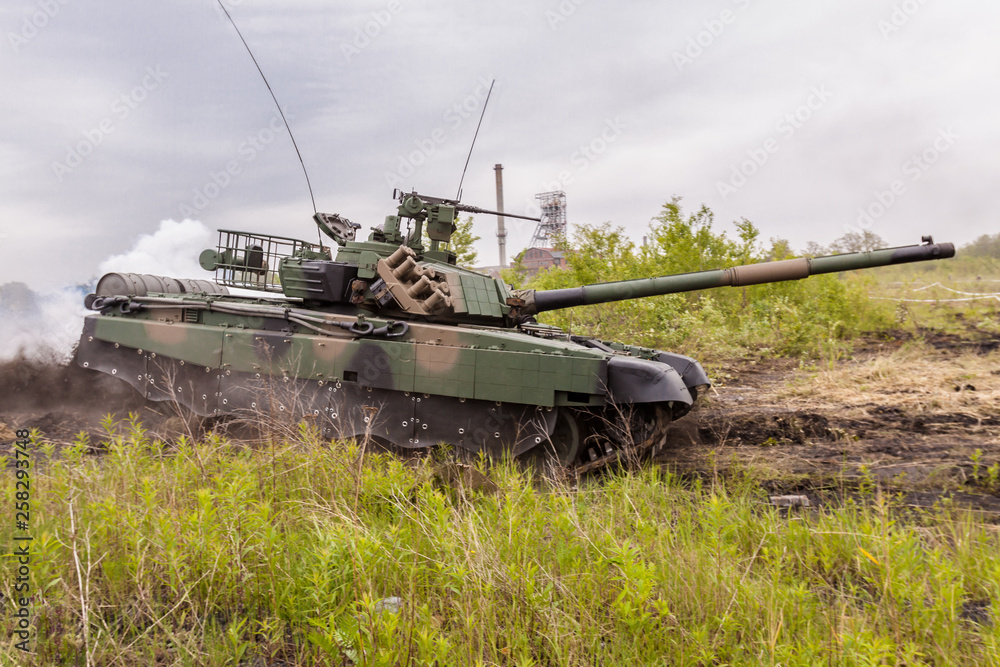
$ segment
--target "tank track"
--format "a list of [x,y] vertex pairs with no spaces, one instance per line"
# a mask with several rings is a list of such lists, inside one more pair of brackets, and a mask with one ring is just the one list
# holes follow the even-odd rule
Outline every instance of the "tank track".
[[[651,421],[637,439],[625,420],[618,420],[611,428],[611,433],[606,429],[594,433],[589,436],[585,454],[589,460],[581,460],[568,467],[568,471],[577,476],[588,474],[622,463],[641,461],[656,454],[666,444],[668,431],[672,422],[670,407],[652,406]],[[621,433],[626,436],[623,443]]]

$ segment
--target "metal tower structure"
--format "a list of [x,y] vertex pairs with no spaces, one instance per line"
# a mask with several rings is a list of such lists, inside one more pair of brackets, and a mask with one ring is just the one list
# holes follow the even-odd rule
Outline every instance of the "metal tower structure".
[[535,198],[538,200],[542,219],[537,225],[529,247],[551,247],[554,237],[565,237],[567,228],[566,207],[566,196],[564,191],[554,191],[536,194]]

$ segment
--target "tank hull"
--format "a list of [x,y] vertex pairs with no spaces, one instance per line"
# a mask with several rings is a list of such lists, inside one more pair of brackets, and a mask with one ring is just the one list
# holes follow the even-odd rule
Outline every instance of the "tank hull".
[[[521,456],[535,449],[554,448],[562,463],[582,467],[634,450],[662,445],[668,421],[687,412],[707,379],[697,362],[686,357],[603,342],[542,332],[528,333],[484,327],[409,323],[404,330],[388,321],[369,320],[347,312],[302,310],[295,303],[251,301],[237,298],[155,295],[131,299],[129,309],[110,307],[86,319],[76,358],[79,365],[124,380],[151,401],[172,401],[204,416],[252,420],[312,421],[326,438],[371,437],[408,450],[447,444],[478,454]],[[308,331],[277,314],[297,313],[328,323]]]

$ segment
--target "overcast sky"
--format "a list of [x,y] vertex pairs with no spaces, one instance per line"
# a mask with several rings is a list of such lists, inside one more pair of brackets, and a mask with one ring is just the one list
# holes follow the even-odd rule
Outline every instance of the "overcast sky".
[[[871,229],[892,244],[917,243],[922,233],[960,243],[1000,230],[1000,202],[992,191],[1000,175],[997,111],[1000,7],[996,0],[678,1],[510,0],[500,3],[405,0],[353,2],[229,0],[228,6],[285,109],[311,177],[319,210],[340,213],[369,228],[393,210],[392,186],[438,196],[454,197],[487,84],[497,81],[464,186],[463,202],[491,209],[495,204],[493,164],[503,163],[507,211],[527,212],[539,191],[565,189],[570,224],[612,221],[638,239],[664,202],[678,194],[690,210],[705,203],[716,212],[719,229],[744,216],[758,225],[764,238],[783,237],[800,249],[809,241],[828,243],[851,229]],[[114,0],[5,0],[0,11],[0,250],[0,284],[17,279],[41,289],[92,279],[108,256],[123,254],[169,219],[193,218],[212,228],[234,228],[313,239],[312,206],[295,152],[253,63],[214,0],[177,0],[161,3]],[[481,264],[496,262],[495,218],[478,215]],[[510,254],[527,245],[535,225],[508,220]]]

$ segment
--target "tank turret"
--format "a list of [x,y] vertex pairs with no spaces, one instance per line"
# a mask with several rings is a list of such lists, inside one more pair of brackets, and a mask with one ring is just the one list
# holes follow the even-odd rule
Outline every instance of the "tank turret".
[[87,318],[77,355],[79,365],[124,379],[150,400],[174,401],[203,416],[311,419],[329,437],[371,437],[399,447],[417,449],[442,443],[492,455],[530,456],[542,451],[560,463],[583,472],[626,456],[639,456],[665,444],[669,423],[685,415],[710,382],[699,362],[680,354],[570,334],[535,322],[534,314],[564,308],[726,286],[740,286],[799,279],[812,275],[951,257],[955,247],[924,237],[924,244],[826,257],[787,260],[692,273],[550,290],[515,290],[501,280],[458,266],[450,244],[460,212],[494,213],[455,201],[396,191],[397,210],[363,240],[355,239],[361,226],[337,214],[316,213],[314,221],[332,244],[227,230],[220,231],[218,245],[201,253],[200,264],[215,275],[215,282],[125,274],[106,275],[84,303],[97,313]]

